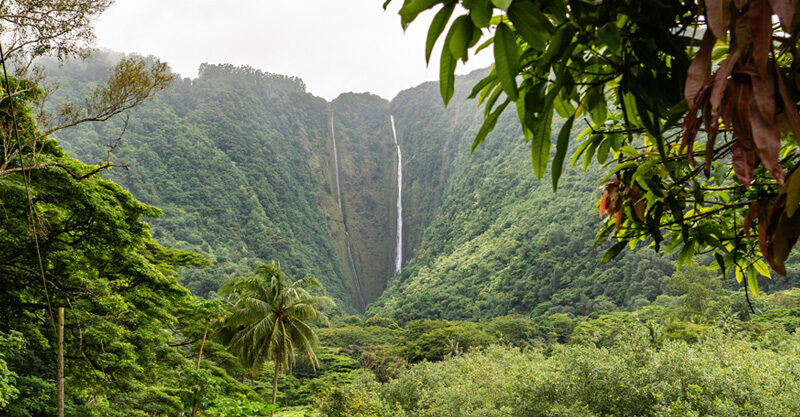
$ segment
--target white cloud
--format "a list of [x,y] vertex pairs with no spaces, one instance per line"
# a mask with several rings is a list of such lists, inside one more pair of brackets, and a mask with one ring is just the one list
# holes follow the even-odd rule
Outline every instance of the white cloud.
[[[390,99],[401,90],[438,77],[438,52],[434,52],[430,67],[426,68],[424,57],[425,36],[432,14],[428,11],[403,34],[397,11],[403,0],[395,0],[387,12],[382,9],[382,0],[122,0],[117,0],[113,7],[101,16],[96,24],[97,46],[120,51],[154,55],[168,62],[175,71],[186,77],[195,77],[201,62],[247,65],[269,72],[301,77],[305,82],[310,92],[330,100],[342,93],[368,91]],[[459,73],[489,65],[492,52],[484,51],[466,67],[460,67]]]

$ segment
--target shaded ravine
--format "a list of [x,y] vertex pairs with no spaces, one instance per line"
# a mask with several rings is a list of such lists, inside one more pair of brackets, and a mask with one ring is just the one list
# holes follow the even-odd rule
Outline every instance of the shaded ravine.
[[396,244],[395,248],[396,254],[394,275],[397,275],[400,271],[402,267],[402,235],[403,229],[402,206],[402,154],[397,137],[393,115],[390,115],[390,119],[393,137],[397,150],[397,219]]
[[350,237],[347,226],[342,205],[338,155],[336,143],[334,123],[334,115],[332,110],[330,119],[332,142],[333,142],[334,164],[338,203],[340,210],[345,231],[345,242],[353,277],[354,284],[362,312],[366,310],[366,304],[362,294],[361,288],[353,257],[351,248]]

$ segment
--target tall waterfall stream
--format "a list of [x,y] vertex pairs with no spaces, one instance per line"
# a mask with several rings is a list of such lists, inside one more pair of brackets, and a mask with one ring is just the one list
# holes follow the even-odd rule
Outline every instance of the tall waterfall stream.
[[390,118],[394,142],[397,148],[397,221],[396,240],[395,275],[400,272],[402,265],[402,232],[403,228],[402,207],[402,154],[397,137],[396,132],[394,118],[390,114]]
[[356,291],[361,307],[362,312],[366,309],[366,305],[362,293],[352,253],[350,241],[350,236],[348,230],[347,225],[343,211],[342,204],[339,170],[338,156],[335,136],[334,119],[333,111],[331,113],[331,131],[333,146],[335,169],[335,176],[336,182],[338,203],[340,210],[342,213],[342,219],[345,231],[345,240]]

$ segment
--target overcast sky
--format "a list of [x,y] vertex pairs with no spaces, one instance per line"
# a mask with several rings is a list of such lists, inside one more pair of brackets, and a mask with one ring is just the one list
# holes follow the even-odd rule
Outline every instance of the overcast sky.
[[[426,68],[424,56],[425,37],[432,14],[423,15],[404,33],[400,25],[397,12],[403,0],[395,0],[387,12],[382,9],[382,0],[116,0],[115,4],[99,18],[96,24],[97,46],[128,53],[152,54],[168,62],[174,71],[185,77],[196,77],[198,67],[202,62],[247,65],[269,72],[301,77],[310,92],[329,100],[344,92],[372,92],[390,100],[399,91],[426,81],[438,79],[438,51],[434,52],[430,67]],[[492,52],[484,51],[466,66],[459,65],[458,74],[489,65]]]

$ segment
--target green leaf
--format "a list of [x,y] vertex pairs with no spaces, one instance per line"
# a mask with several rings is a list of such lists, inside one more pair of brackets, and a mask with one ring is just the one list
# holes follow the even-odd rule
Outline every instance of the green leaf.
[[399,12],[403,29],[405,30],[411,22],[415,20],[420,13],[443,1],[441,0],[412,0],[406,2],[402,7]]
[[473,0],[470,9],[470,17],[475,25],[480,28],[487,27],[489,26],[493,8],[492,7],[489,0]]
[[592,142],[586,150],[582,167],[582,171],[586,171],[599,145],[602,141],[602,135],[597,134],[600,139],[592,140]]
[[717,263],[722,273],[724,280],[727,276],[725,267],[725,263],[723,257],[717,252],[715,252],[714,255]]
[[617,243],[608,250],[606,252],[602,260],[602,264],[606,264],[617,256],[625,247],[628,243],[628,240],[622,240]]
[[686,240],[678,256],[677,269],[679,270],[681,266],[687,264],[691,264],[694,255],[696,242],[690,240]]
[[496,102],[500,96],[502,92],[502,88],[496,88],[488,98],[484,107],[484,116],[488,116],[493,109]]
[[549,161],[549,157],[551,144],[551,128],[553,113],[553,107],[551,102],[546,109],[536,122],[537,124],[532,136],[531,141],[532,163],[535,175],[540,181],[546,171],[547,165]]
[[468,98],[470,99],[475,98],[480,91],[485,87],[490,84],[495,82],[497,77],[495,73],[490,73],[490,74],[477,83],[473,88]]
[[665,122],[663,126],[662,134],[668,129],[669,129],[673,126],[680,120],[684,118],[686,113],[689,109],[687,104],[685,100],[681,100],[681,101],[671,108],[667,114]]
[[555,96],[553,103],[554,108],[559,116],[565,118],[569,117],[575,113],[575,109],[569,101],[569,100],[563,97],[563,94],[559,94]]
[[800,204],[800,174],[795,170],[787,179],[783,188],[786,190],[786,213],[787,217],[792,218],[795,214]]
[[757,272],[763,276],[769,278],[771,278],[771,274],[766,264],[763,260],[760,259],[753,263],[754,267]]
[[586,93],[584,104],[588,111],[594,123],[600,125],[604,123],[607,117],[607,105],[602,85],[597,85],[597,86],[590,88]]
[[454,94],[454,85],[455,79],[454,74],[457,63],[457,60],[453,57],[448,48],[442,48],[440,67],[440,92],[445,105],[446,107]]
[[515,101],[518,97],[516,78],[518,71],[518,47],[514,35],[504,22],[498,25],[494,43],[494,50],[495,66],[501,85],[509,98]]
[[428,31],[426,43],[426,63],[429,63],[431,54],[434,46],[447,24],[455,7],[455,3],[451,3],[445,5],[435,16],[432,21]]
[[552,38],[549,45],[539,61],[539,65],[538,67],[541,72],[546,72],[554,62],[561,61],[567,53],[571,53],[578,44],[571,42],[576,31],[575,27],[572,25],[564,25],[558,29]]
[[493,45],[494,41],[494,37],[490,37],[483,43],[475,49],[474,54],[476,55],[484,49],[488,47],[489,45]]
[[491,0],[491,3],[495,6],[505,11],[508,10],[508,9],[512,2],[512,0]]
[[615,53],[619,51],[621,44],[621,36],[619,30],[616,25],[615,21],[611,21],[600,27],[597,31],[597,36],[608,48],[609,52]]
[[754,296],[759,296],[759,290],[757,277],[755,268],[750,267],[747,271],[747,281],[748,287]]
[[581,143],[573,155],[571,163],[573,168],[575,166],[577,161],[580,157],[591,145],[595,143],[597,138],[597,134],[592,134],[590,137],[583,141]]
[[600,143],[597,152],[597,159],[598,163],[603,164],[606,162],[611,146],[611,141],[607,138]]
[[555,30],[552,24],[549,20],[539,9],[534,2],[514,2],[508,10],[508,17],[514,25],[515,29],[525,41],[534,49],[538,51],[544,50],[551,36]]
[[533,133],[528,126],[527,120],[531,117],[526,112],[525,99],[515,101],[518,116],[523,133],[523,135],[527,141],[532,137]]
[[454,21],[446,38],[446,46],[454,58],[459,58],[466,62],[468,55],[468,46],[473,36],[474,27],[471,21],[467,15],[462,15]]
[[728,167],[725,165],[721,164],[716,167],[713,174],[715,182],[715,185],[720,186],[723,184],[726,178],[726,175],[728,171]]
[[495,127],[497,120],[502,113],[510,102],[511,100],[507,99],[483,120],[484,121],[477,135],[472,144],[471,153],[474,152],[477,147],[482,144],[486,137]]
[[553,191],[557,191],[557,185],[561,175],[564,161],[568,147],[570,135],[574,121],[574,113],[562,126],[558,136],[556,149],[556,153],[553,160],[552,171],[551,175],[553,184]]

